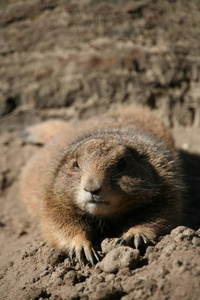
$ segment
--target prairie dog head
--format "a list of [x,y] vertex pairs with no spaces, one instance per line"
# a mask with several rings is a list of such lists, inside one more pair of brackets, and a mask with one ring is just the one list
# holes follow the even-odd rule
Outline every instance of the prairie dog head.
[[84,139],[71,145],[66,151],[59,164],[56,176],[54,182],[54,189],[56,189],[56,194],[60,195],[59,200],[65,206],[69,205],[69,201],[84,212],[101,217],[111,217],[114,215],[129,211],[151,200],[155,192],[155,173],[151,164],[126,142],[122,138],[117,139],[110,136],[103,135],[92,138]]

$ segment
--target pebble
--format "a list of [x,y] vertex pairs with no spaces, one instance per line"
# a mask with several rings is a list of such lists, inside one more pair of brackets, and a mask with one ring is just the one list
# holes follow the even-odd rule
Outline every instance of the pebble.
[[184,230],[183,234],[188,237],[190,238],[194,237],[195,233],[196,232],[192,229],[188,228],[185,230]]
[[101,244],[101,248],[103,253],[107,253],[111,251],[111,250],[115,248],[115,243],[117,242],[118,238],[107,238],[103,240]]
[[189,228],[185,226],[179,226],[177,227],[171,231],[171,236],[174,237],[186,230]]
[[140,259],[140,254],[139,250],[135,249],[133,249],[130,247],[120,246],[110,251],[105,257],[99,264],[99,266],[101,270],[106,272],[107,273],[116,273],[123,268],[127,268],[131,269],[135,268]]
[[64,282],[70,285],[75,285],[78,281],[76,273],[74,270],[70,270],[72,271],[67,272],[64,277]]
[[196,237],[193,237],[192,241],[193,245],[198,246],[200,246],[200,238]]
[[115,275],[111,273],[111,274],[106,275],[105,280],[107,282],[109,282],[115,279],[116,276]]
[[151,262],[157,259],[158,255],[156,252],[158,250],[153,246],[148,246],[146,250],[146,255],[149,261],[150,262]]
[[174,243],[169,245],[163,249],[163,254],[164,252],[165,256],[169,257],[173,252],[176,248],[176,246]]

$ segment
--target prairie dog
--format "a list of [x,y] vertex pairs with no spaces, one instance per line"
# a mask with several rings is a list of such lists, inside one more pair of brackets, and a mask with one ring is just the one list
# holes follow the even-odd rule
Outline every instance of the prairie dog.
[[[39,220],[44,238],[49,244],[65,251],[70,255],[74,252],[80,262],[83,254],[92,265],[98,257],[93,247],[93,240],[99,237],[101,233],[105,236],[118,236],[120,244],[130,245],[138,248],[149,241],[155,241],[158,236],[165,234],[179,224],[181,218],[182,202],[182,184],[177,156],[171,134],[154,112],[142,107],[129,106],[113,113],[109,113],[81,123],[75,128],[66,123],[66,128],[61,120],[61,128],[59,132],[58,121],[54,137],[49,140],[44,147],[33,156],[24,169],[21,178],[21,194],[29,209]],[[52,120],[41,125],[44,141],[44,128],[52,128]],[[30,135],[34,135],[34,126],[33,125]],[[37,134],[40,141],[38,126],[37,124]],[[34,140],[38,139],[34,136]]]

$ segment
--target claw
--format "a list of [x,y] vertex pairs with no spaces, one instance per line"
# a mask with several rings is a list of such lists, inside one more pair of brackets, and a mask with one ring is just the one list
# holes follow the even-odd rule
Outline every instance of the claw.
[[139,248],[142,242],[142,238],[140,234],[136,234],[138,235],[135,235],[134,240],[134,244],[136,249],[140,249]]
[[70,260],[73,260],[73,258],[75,255],[75,249],[73,249],[70,253],[69,251],[69,256]]
[[89,262],[90,262],[93,267],[94,265],[94,261],[92,253],[89,255]]
[[119,246],[123,245],[127,245],[127,241],[124,239],[123,238],[119,238],[115,243],[114,247],[115,245],[115,247],[119,245]]
[[146,238],[147,237],[141,234],[141,236],[145,245],[146,244],[148,243],[148,239]]
[[121,240],[121,238],[117,239],[117,240],[114,245],[114,247],[116,247],[120,244]]
[[87,260],[91,263],[91,264],[93,267],[96,261],[99,262],[99,258],[96,252],[92,246],[88,251],[85,251],[85,255]]
[[148,244],[149,240],[148,239],[145,235],[138,233],[131,236],[125,237],[120,238],[116,241],[114,245],[115,247],[118,246],[124,245],[125,246],[133,246],[137,249],[139,249],[140,248],[142,244]]
[[81,252],[82,251],[78,251],[78,253],[76,253],[76,257],[81,265],[82,262],[81,253]]
[[92,251],[94,256],[98,263],[100,260],[100,259],[98,255],[94,249],[92,247]]
[[92,243],[88,240],[80,239],[83,238],[78,236],[76,237],[75,237],[71,245],[71,247],[69,250],[69,256],[72,261],[74,257],[75,256],[77,260],[80,264],[85,263],[86,263],[87,260],[93,267],[95,264],[95,263],[100,261],[100,259],[97,252],[96,251],[92,246]]
[[122,245],[127,245],[127,241],[125,239],[121,239],[120,244],[119,242],[120,247]]
[[114,244],[114,247],[117,247],[119,243],[119,239],[120,240],[119,238]]

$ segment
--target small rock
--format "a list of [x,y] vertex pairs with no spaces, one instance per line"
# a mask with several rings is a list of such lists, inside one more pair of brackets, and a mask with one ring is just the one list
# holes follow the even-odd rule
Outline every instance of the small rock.
[[185,226],[179,226],[177,227],[171,231],[171,235],[172,237],[176,237],[178,234],[182,233],[189,228]]
[[183,233],[179,233],[178,235],[174,237],[174,241],[178,243],[184,240],[185,236]]
[[58,250],[52,249],[49,254],[47,258],[47,264],[49,264],[54,267],[55,266],[56,266],[60,263],[64,261],[66,257],[66,254]]
[[147,255],[149,262],[151,262],[157,259],[158,255],[156,253],[152,252],[153,253],[149,253],[148,257]]
[[130,271],[128,267],[125,268],[121,269],[120,269],[118,273],[118,276],[122,275],[123,277],[124,275],[127,276],[128,275]]
[[93,293],[89,295],[89,299],[94,300],[112,299],[121,299],[121,298],[124,294],[123,290],[121,286],[117,284],[118,285],[109,284],[108,282],[104,282],[99,284],[96,289]]
[[97,286],[99,283],[104,281],[104,280],[103,276],[99,275],[97,276],[92,276],[87,280],[87,284],[89,285],[93,285]]
[[53,284],[56,286],[60,286],[63,285],[63,281],[62,278],[57,278],[54,282]]
[[178,243],[184,240],[185,239],[189,240],[190,242],[192,239],[196,234],[194,230],[190,228],[184,226],[180,226],[176,228],[177,229],[172,230],[171,235],[174,239],[174,241]]
[[183,262],[180,260],[175,258],[173,261],[173,265],[179,267],[183,265]]
[[111,273],[111,274],[106,275],[105,280],[107,282],[109,282],[115,279],[115,275]]
[[153,294],[157,287],[157,281],[155,279],[151,278],[146,278],[148,279],[144,280],[144,284],[145,290],[147,290],[150,292],[147,294],[152,295],[153,295]]
[[102,252],[107,253],[111,251],[111,250],[115,248],[115,244],[118,239],[116,238],[107,238],[103,240],[101,244]]
[[163,278],[167,277],[166,276],[169,272],[165,267],[161,267],[161,268],[158,273],[159,275],[159,277]]
[[14,262],[12,261],[9,262],[9,267],[12,267],[14,264]]
[[85,278],[89,278],[91,274],[92,273],[88,270],[85,270],[83,273],[83,274]]
[[72,264],[70,259],[68,258],[67,257],[64,261],[64,265],[65,269],[69,269],[68,270],[72,269]]
[[42,265],[40,268],[40,272],[43,272],[49,269],[49,266],[47,265]]
[[195,235],[195,231],[193,229],[189,228],[185,229],[187,230],[183,230],[185,231],[183,232],[185,236],[190,237],[190,238],[194,236]]
[[53,282],[57,277],[58,279],[59,275],[56,273],[58,272],[54,272],[51,274],[51,278]]
[[146,250],[147,257],[151,252],[152,254],[155,250],[155,247],[151,246],[148,246]]
[[85,289],[85,284],[83,283],[78,283],[76,286],[77,291],[79,292],[83,292]]
[[150,262],[151,262],[157,259],[158,255],[156,252],[159,251],[153,246],[148,246],[146,250],[146,255],[149,261]]
[[47,270],[43,271],[40,275],[40,277],[43,277],[49,274],[49,272],[50,271]]
[[32,280],[33,283],[37,282],[40,278],[39,276],[35,276],[37,277],[33,277]]
[[171,255],[174,250],[176,249],[176,245],[174,243],[170,245],[169,245],[163,249],[163,252],[167,257]]
[[196,237],[193,237],[192,241],[193,245],[198,246],[200,246],[200,238]]
[[99,263],[99,267],[104,271],[107,273],[117,273],[120,269],[124,268],[128,268],[131,269],[135,268],[140,258],[140,254],[139,250],[135,249],[133,249],[130,247],[121,246],[114,249],[107,254],[103,260]]
[[76,273],[74,270],[70,270],[72,271],[67,272],[65,276],[64,277],[64,282],[70,285],[75,285],[78,281]]
[[90,292],[92,292],[96,291],[97,288],[103,283],[104,279],[104,277],[100,275],[96,275],[98,276],[91,276],[86,282],[86,284]]

